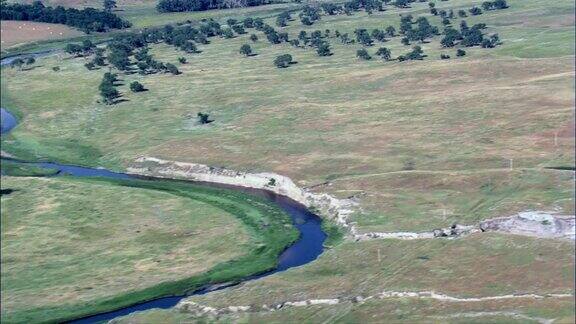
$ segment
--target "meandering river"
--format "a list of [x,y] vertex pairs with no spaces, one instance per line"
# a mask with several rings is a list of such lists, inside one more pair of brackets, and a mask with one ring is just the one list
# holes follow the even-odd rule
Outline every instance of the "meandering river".
[[[262,197],[273,203],[290,215],[293,225],[299,232],[299,238],[280,255],[276,269],[259,274],[246,277],[241,282],[260,279],[288,269],[306,264],[316,259],[323,251],[323,244],[326,236],[321,227],[322,220],[316,215],[312,213],[304,206],[286,197],[278,195],[268,191],[241,187],[208,183],[200,183],[203,185],[231,189]],[[71,323],[94,323],[109,320],[136,312],[157,308],[172,308],[181,300],[191,295],[200,295],[229,287],[233,284],[222,283],[218,285],[209,285],[185,296],[176,296],[159,298],[109,312],[93,315],[73,321]],[[66,174],[81,177],[130,178],[135,177],[128,174],[114,172],[99,168],[91,168],[48,162],[31,162],[12,160],[17,162],[60,171],[55,176]],[[1,134],[4,135],[17,126],[18,120],[6,109],[0,107],[0,115]],[[1,60],[1,65],[9,64],[13,58]],[[42,56],[42,54],[31,54],[26,56]]]

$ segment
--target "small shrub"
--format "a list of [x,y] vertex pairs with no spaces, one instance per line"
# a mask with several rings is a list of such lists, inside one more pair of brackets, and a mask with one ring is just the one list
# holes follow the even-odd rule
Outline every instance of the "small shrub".
[[133,92],[141,92],[145,90],[144,86],[140,83],[137,81],[133,81],[135,82],[130,83],[130,90]]

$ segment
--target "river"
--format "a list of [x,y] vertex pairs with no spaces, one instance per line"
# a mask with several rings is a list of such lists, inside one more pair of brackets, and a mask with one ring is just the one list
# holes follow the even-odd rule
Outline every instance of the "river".
[[[326,236],[321,227],[322,219],[311,212],[304,206],[286,197],[278,195],[268,191],[234,186],[209,183],[199,183],[203,185],[231,189],[262,197],[275,204],[291,217],[293,225],[299,232],[299,238],[280,255],[275,269],[259,274],[246,277],[241,282],[256,280],[280,272],[312,262],[323,252],[323,244]],[[72,321],[71,323],[94,323],[109,320],[136,312],[157,308],[167,309],[173,307],[181,300],[191,295],[200,295],[229,287],[233,284],[220,283],[213,285],[208,285],[186,296],[176,296],[164,297],[144,302],[112,311],[89,316]],[[92,168],[62,164],[51,162],[31,162],[12,160],[21,163],[30,164],[44,168],[55,169],[59,171],[55,176],[60,176],[64,174],[81,177],[128,178],[137,177],[129,174],[114,172],[100,168]],[[0,123],[1,135],[5,135],[17,126],[18,120],[6,109],[0,108],[1,116]],[[1,65],[9,64],[9,60],[2,60]],[[151,179],[147,181],[155,181]]]

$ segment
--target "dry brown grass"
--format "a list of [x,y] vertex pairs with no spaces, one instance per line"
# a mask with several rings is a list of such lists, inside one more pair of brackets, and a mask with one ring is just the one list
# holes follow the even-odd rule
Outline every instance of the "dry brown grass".
[[77,30],[60,24],[40,23],[41,22],[20,21],[0,21],[1,35],[1,48],[4,49],[26,43],[38,41],[61,39],[77,36],[85,34]]

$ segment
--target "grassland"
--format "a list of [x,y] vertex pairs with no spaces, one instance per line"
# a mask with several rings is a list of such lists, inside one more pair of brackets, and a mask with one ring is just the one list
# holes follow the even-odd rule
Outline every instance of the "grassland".
[[149,324],[161,323],[218,322],[255,323],[279,323],[292,322],[315,323],[325,322],[336,323],[439,323],[485,324],[540,323],[538,319],[545,319],[556,318],[555,323],[569,324],[573,322],[572,301],[568,298],[561,300],[541,300],[514,302],[449,303],[426,300],[410,300],[399,298],[394,300],[370,300],[362,304],[350,302],[332,306],[310,306],[295,308],[285,308],[271,312],[258,312],[222,315],[217,319],[208,316],[200,317],[194,317],[187,313],[171,310],[154,310],[135,314],[118,319],[114,323]]
[[[2,176],[2,189],[12,189],[11,193],[2,196],[2,321],[7,323],[51,321],[59,321],[110,309],[160,296],[181,293],[207,283],[229,281],[273,267],[277,256],[295,237],[295,233],[285,228],[290,219],[268,204],[232,192],[186,185],[160,182],[87,180],[72,178],[25,178]],[[266,229],[262,228],[261,223],[269,224]]]
[[[354,219],[360,231],[419,231],[461,223],[469,224],[530,209],[574,213],[573,172],[545,169],[554,166],[574,166],[574,4],[570,1],[508,0],[510,8],[467,18],[468,24],[487,22],[487,33],[498,33],[504,44],[494,49],[470,48],[464,58],[455,58],[455,49],[441,49],[437,38],[422,46],[427,57],[421,61],[406,62],[360,61],[354,58],[358,45],[343,45],[333,37],[329,39],[334,55],[319,58],[313,50],[269,44],[262,33],[255,32],[261,40],[251,45],[257,55],[245,58],[237,52],[252,32],[229,39],[213,38],[198,54],[188,55],[166,45],[154,45],[150,52],[160,61],[175,63],[183,55],[190,63],[178,65],[182,75],[122,75],[122,102],[112,106],[98,104],[97,87],[105,70],[86,71],[84,59],[48,58],[31,71],[2,70],[2,105],[16,112],[22,123],[2,140],[3,150],[22,158],[55,160],[122,170],[141,155],[245,170],[275,172],[292,177],[299,185],[340,197],[356,197],[360,208]],[[518,293],[570,293],[574,284],[573,243],[490,234],[479,234],[456,240],[344,242],[310,265],[192,300],[214,306],[270,304],[314,298],[335,298],[374,294],[386,290],[431,290],[463,298]],[[436,321],[470,322],[460,317],[448,318],[465,312],[508,311],[536,317],[557,318],[568,322],[574,317],[572,298],[560,300],[521,300],[456,305],[430,301],[376,300],[360,305],[315,306],[224,317],[222,321],[259,322],[296,320],[314,322],[329,318],[340,322],[387,321]],[[307,28],[294,19],[284,29],[294,39],[300,30],[337,30],[351,34],[355,28],[381,28],[399,23],[398,13],[422,14],[439,26],[439,19],[429,15],[426,3],[415,3],[412,8],[327,17]],[[213,15],[217,18],[245,15],[243,11],[158,15],[145,10],[122,13],[140,27]],[[146,312],[124,320],[136,322],[183,322],[198,319],[175,311]],[[395,57],[411,50],[395,38],[367,49],[373,55],[379,46],[387,46]],[[437,8],[466,9],[481,2],[470,0],[437,1]],[[290,53],[298,63],[286,69],[276,69],[272,63],[277,55]],[[200,128],[189,118],[199,112],[207,112],[216,121]],[[479,322],[507,322],[521,319],[485,314],[475,319]],[[130,81],[140,81],[150,91],[134,94],[127,89]],[[267,16],[275,6],[245,9],[252,14]],[[440,53],[451,54],[452,60],[439,60]]]
[[[458,222],[470,222],[538,206],[542,208],[567,208],[574,190],[565,184],[570,178],[543,170],[543,166],[574,166],[573,107],[573,43],[567,41],[574,36],[573,23],[568,14],[572,2],[510,1],[511,8],[468,18],[468,23],[487,22],[489,33],[498,32],[505,43],[495,49],[469,49],[466,58],[447,60],[437,58],[442,51],[437,41],[422,45],[428,58],[417,62],[358,61],[354,56],[358,46],[342,44],[331,38],[334,55],[319,58],[313,50],[271,45],[263,40],[253,44],[256,56],[245,58],[236,52],[241,44],[248,42],[248,34],[230,40],[213,39],[211,44],[201,47],[202,53],[188,56],[190,64],[180,65],[183,75],[123,76],[125,86],[119,87],[126,101],[110,107],[98,103],[97,87],[103,71],[85,71],[83,59],[45,59],[41,67],[24,72],[2,69],[2,104],[24,115],[23,122],[4,143],[4,149],[19,156],[46,158],[87,165],[100,165],[121,169],[141,155],[286,174],[305,187],[331,181],[330,188],[317,188],[342,196],[358,196],[365,211],[355,219],[368,230],[422,229]],[[413,8],[375,13],[369,16],[362,12],[351,16],[329,16],[307,29],[294,20],[285,29],[293,38],[301,30],[330,29],[350,33],[357,27],[372,28],[398,24],[398,12],[427,15],[426,4],[414,4]],[[182,53],[165,44],[151,48],[155,57],[166,62],[175,62]],[[208,112],[217,121],[208,127],[191,127],[187,115],[199,112]],[[290,52],[299,63],[283,71],[272,66],[274,56]],[[395,38],[384,44],[396,56],[409,50]],[[438,3],[439,7],[469,8],[475,1],[461,0]],[[151,90],[137,94],[130,93],[126,85],[135,79]],[[516,169],[529,170],[523,180],[518,178],[519,170],[508,170],[511,158]],[[410,163],[417,172],[389,176],[394,172],[403,171]],[[511,200],[492,213],[494,204],[504,199]],[[534,191],[530,185],[535,182],[551,184]],[[388,188],[397,188],[400,183],[402,191],[387,192]],[[60,72],[51,71],[52,66],[61,66]],[[510,191],[521,187],[511,198]],[[416,198],[412,196],[423,192],[427,194]],[[525,18],[532,21],[526,27]]]
[[[288,321],[357,323],[362,322],[427,322],[448,321],[448,316],[463,313],[509,311],[534,317],[568,319],[574,316],[573,299],[506,300],[456,303],[423,299],[398,298],[394,299],[373,299],[363,304],[348,302],[332,306],[324,305],[292,308],[286,307],[274,312],[258,311],[258,306],[280,304],[287,301],[300,301],[313,299],[348,298],[359,296],[367,297],[385,291],[432,291],[458,297],[479,297],[512,294],[524,294],[571,293],[574,282],[574,259],[572,243],[492,234],[488,235],[478,234],[462,240],[436,240],[404,241],[384,240],[355,243],[344,243],[327,252],[316,262],[307,266],[245,284],[239,287],[189,299],[202,305],[221,308],[231,305],[252,305],[257,311],[252,313],[224,315],[220,321],[257,322],[284,322]],[[182,323],[193,319],[189,313],[174,311],[152,312],[125,318],[124,322],[139,323],[150,323],[161,316],[163,322]],[[479,323],[492,322],[489,316],[480,316]],[[452,322],[469,322],[455,317]],[[507,316],[499,320],[512,321]]]

